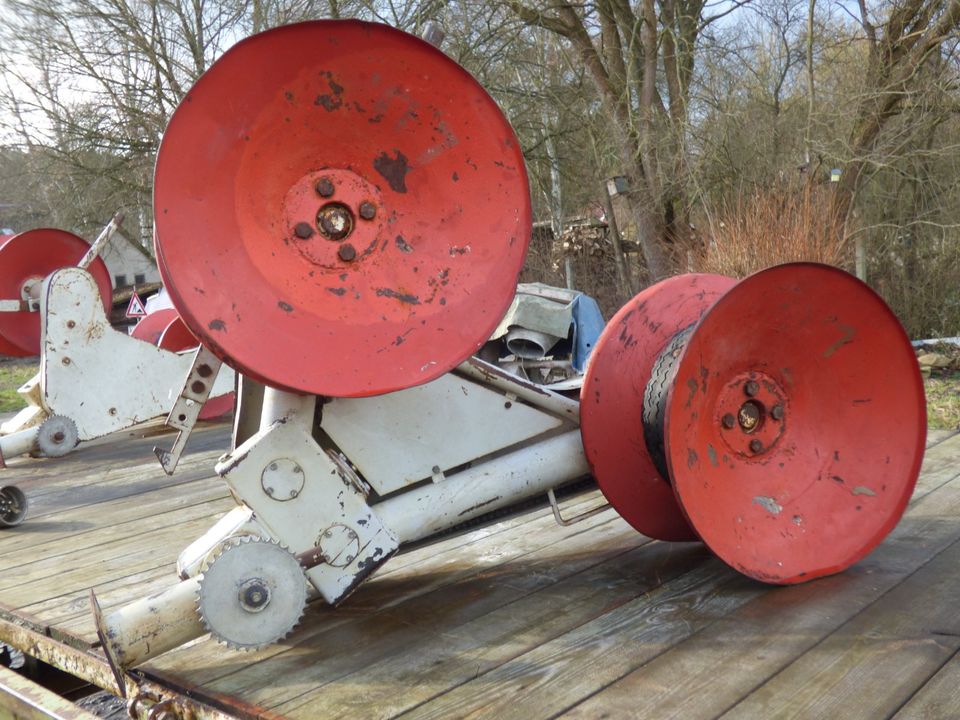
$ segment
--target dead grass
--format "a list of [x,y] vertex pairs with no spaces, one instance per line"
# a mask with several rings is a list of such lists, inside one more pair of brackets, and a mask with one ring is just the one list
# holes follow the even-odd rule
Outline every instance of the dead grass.
[[35,375],[38,369],[36,359],[16,360],[6,360],[0,361],[0,412],[6,412],[17,411],[23,408],[25,404],[16,391],[25,382]]
[[928,424],[929,429],[942,429],[955,430],[960,429],[960,373],[955,372],[948,375],[928,378],[925,382]]
[[700,271],[741,278],[767,267],[788,262],[807,261],[842,266],[846,258],[841,241],[841,224],[832,212],[829,193],[823,186],[806,184],[799,186],[784,185],[743,194],[718,209],[708,223],[710,236],[695,263]]

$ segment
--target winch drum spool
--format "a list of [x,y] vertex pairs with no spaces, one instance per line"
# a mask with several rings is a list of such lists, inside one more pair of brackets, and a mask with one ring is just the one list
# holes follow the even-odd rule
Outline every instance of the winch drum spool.
[[429,43],[386,26],[358,21],[314,21],[273,29],[241,41],[215,62],[190,90],[170,120],[157,157],[154,198],[158,262],[173,303],[191,332],[224,361],[260,382],[280,389],[331,396],[368,396],[432,381],[465,360],[485,342],[511,302],[532,229],[529,191],[520,146],[510,126],[487,93],[466,71]]
[[[870,288],[845,272],[823,265],[797,263],[770,268],[737,283],[713,299],[695,322],[649,311],[650,302],[631,305],[609,324],[597,344],[594,368],[587,371],[581,403],[585,448],[605,496],[629,520],[655,501],[665,511],[679,510],[695,534],[729,565],[758,580],[779,584],[795,583],[838,572],[861,559],[886,536],[902,516],[918,475],[927,431],[922,381],[910,342],[891,311]],[[591,387],[609,385],[612,359],[623,352],[624,338],[651,339],[650,327],[670,326],[669,337],[654,334],[643,353],[652,370],[633,372],[633,394],[620,402],[659,411],[647,413],[646,422],[628,429],[626,442],[654,473],[615,476],[597,455],[599,441],[619,420],[602,395],[590,403]],[[674,506],[665,500],[665,487],[671,490]],[[656,298],[658,285],[647,293]]]
[[[77,264],[91,247],[86,241],[70,232],[51,228],[38,228],[0,239],[0,300],[21,300],[27,285],[40,283],[55,270]],[[0,354],[16,356],[33,356],[41,353],[41,321],[39,312],[22,310],[15,312],[0,312]],[[112,285],[108,269],[102,259],[97,256],[87,269],[94,278],[99,288],[105,311],[109,314],[112,304]]]

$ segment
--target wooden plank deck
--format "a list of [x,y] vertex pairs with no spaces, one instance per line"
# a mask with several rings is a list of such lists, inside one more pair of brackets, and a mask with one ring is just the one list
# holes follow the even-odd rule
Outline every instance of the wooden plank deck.
[[[221,711],[245,717],[332,718],[554,718],[935,718],[960,718],[960,498],[960,434],[932,432],[920,482],[903,522],[872,555],[843,574],[786,589],[761,585],[726,567],[697,544],[666,544],[639,536],[610,510],[569,528],[557,526],[546,508],[526,513],[401,554],[337,610],[313,603],[299,628],[283,643],[255,653],[235,653],[207,638],[157,658],[141,669],[146,678]],[[201,428],[175,477],[165,477],[150,453],[154,438],[123,437],[92,444],[63,459],[17,461],[0,479],[22,486],[33,502],[32,519],[16,530],[0,533],[0,635],[10,642],[15,626],[35,631],[30,642],[61,641],[102,665],[86,596],[92,586],[106,609],[171,585],[177,553],[234,504],[211,468],[228,444],[228,429],[223,425]],[[572,501],[580,510],[601,502],[596,491]]]

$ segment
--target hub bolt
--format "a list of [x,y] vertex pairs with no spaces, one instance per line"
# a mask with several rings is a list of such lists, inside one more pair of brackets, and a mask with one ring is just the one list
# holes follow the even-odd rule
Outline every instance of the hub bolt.
[[338,252],[340,259],[346,262],[350,262],[356,258],[356,251],[352,244],[348,243],[344,243],[339,247]]
[[317,181],[315,187],[316,191],[321,197],[328,198],[334,194],[335,188],[331,180],[327,177],[323,177]]
[[310,224],[306,222],[298,222],[294,228],[294,234],[301,239],[308,239],[314,234],[314,230]]
[[759,384],[755,381],[751,380],[746,382],[744,386],[744,391],[747,396],[752,397],[756,395],[759,391]]
[[376,212],[376,206],[372,203],[368,201],[363,201],[359,207],[359,214],[361,218],[368,221],[374,219]]
[[724,428],[729,429],[733,429],[736,423],[736,420],[733,414],[727,412],[722,418],[722,424]]
[[749,447],[751,451],[755,454],[760,453],[763,449],[763,444],[759,439],[755,439],[750,442]]
[[784,413],[784,409],[782,405],[778,404],[771,409],[771,416],[774,420],[779,421],[783,419]]

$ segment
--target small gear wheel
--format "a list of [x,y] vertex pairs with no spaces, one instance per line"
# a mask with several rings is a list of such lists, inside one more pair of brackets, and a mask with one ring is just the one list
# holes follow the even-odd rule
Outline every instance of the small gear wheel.
[[208,563],[199,580],[198,611],[205,626],[216,639],[235,649],[252,650],[271,644],[287,636],[297,624],[302,616],[307,597],[306,579],[299,561],[292,553],[277,543],[246,535],[228,544]]
[[42,455],[48,457],[61,457],[73,450],[79,442],[77,426],[73,420],[65,416],[59,415],[52,415],[41,424],[37,438],[37,446]]
[[24,493],[18,488],[14,486],[5,486],[0,489],[0,528],[7,527],[14,527],[22,523],[26,516],[28,507],[28,502]]

